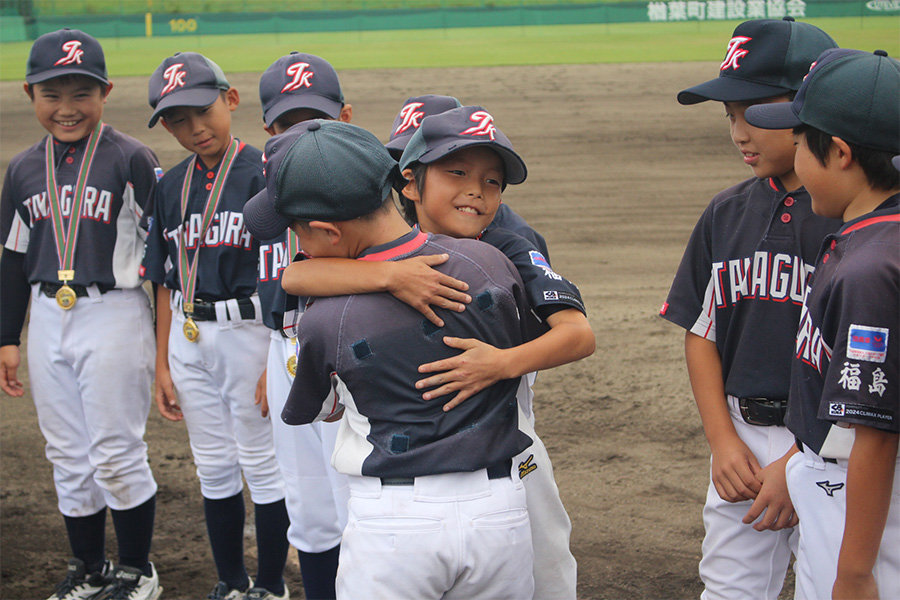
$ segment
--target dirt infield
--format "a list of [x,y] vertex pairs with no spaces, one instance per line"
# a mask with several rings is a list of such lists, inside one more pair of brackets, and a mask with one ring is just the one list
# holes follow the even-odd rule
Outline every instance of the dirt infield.
[[[678,106],[675,92],[716,74],[715,63],[685,64],[607,65],[461,69],[348,71],[341,74],[346,98],[354,107],[354,122],[384,138],[404,98],[424,93],[446,93],[489,109],[529,166],[527,182],[507,189],[503,199],[547,237],[554,267],[580,286],[597,339],[597,353],[583,361],[539,375],[536,388],[536,423],[553,460],[558,484],[573,523],[572,547],[579,564],[580,598],[697,598],[701,589],[697,571],[703,530],[701,515],[708,477],[708,450],[689,390],[682,352],[683,331],[656,316],[696,219],[713,193],[749,175],[729,140],[722,105]],[[31,400],[3,396],[0,406],[0,598],[45,598],[60,578],[69,552]],[[184,426],[163,420],[153,408],[147,430],[152,466],[160,487],[153,553],[167,598],[204,598],[217,579],[206,539],[201,500]],[[116,80],[104,120],[154,147],[165,169],[174,165],[185,153],[161,127],[147,130],[146,79]],[[0,166],[43,135],[19,83],[1,83],[0,88]],[[260,148],[265,142],[257,93],[258,73],[231,76],[244,101],[235,114],[235,134]],[[294,598],[303,598],[296,562],[285,573]]]

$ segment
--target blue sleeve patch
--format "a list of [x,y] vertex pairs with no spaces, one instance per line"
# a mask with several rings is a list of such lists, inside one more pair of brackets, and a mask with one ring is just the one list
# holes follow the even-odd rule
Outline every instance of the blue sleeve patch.
[[160,167],[155,167],[154,170],[156,177],[157,181],[158,181],[163,177],[164,173],[163,169]]
[[848,337],[847,358],[871,362],[884,363],[886,358],[889,330],[885,328],[880,328],[851,324],[849,330]]
[[540,252],[535,250],[530,250],[529,254],[532,264],[543,268],[548,270],[552,270],[550,265],[546,258]]

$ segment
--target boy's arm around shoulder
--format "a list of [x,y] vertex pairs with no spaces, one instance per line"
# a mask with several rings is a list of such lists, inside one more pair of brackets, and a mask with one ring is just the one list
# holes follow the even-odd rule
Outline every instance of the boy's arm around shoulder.
[[323,297],[378,292],[387,292],[416,309],[438,327],[443,326],[443,320],[433,311],[432,306],[462,312],[471,299],[465,292],[469,285],[432,268],[447,261],[449,257],[445,254],[419,256],[397,261],[364,261],[340,258],[318,258],[295,261],[284,270],[282,276],[282,287],[290,294],[305,297]]

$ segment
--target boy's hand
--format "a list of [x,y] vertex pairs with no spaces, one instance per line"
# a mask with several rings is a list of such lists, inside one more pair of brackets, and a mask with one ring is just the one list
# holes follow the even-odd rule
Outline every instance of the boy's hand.
[[19,347],[15,345],[8,345],[0,347],[0,388],[12,397],[20,397],[24,395],[24,385],[21,381],[17,379],[17,370],[20,365],[20,356]]
[[443,406],[445,413],[475,394],[504,378],[502,368],[504,363],[502,350],[475,339],[464,339],[444,336],[443,341],[447,346],[463,350],[461,354],[454,357],[420,365],[418,369],[419,373],[439,373],[416,382],[416,389],[440,386],[422,395],[424,400],[429,400],[449,394],[453,392],[458,392],[454,398]]
[[752,526],[758,531],[770,530],[776,531],[797,525],[798,518],[795,512],[787,489],[785,468],[788,460],[794,453],[789,451],[785,456],[771,463],[756,475],[761,484],[761,488],[749,510],[742,521],[746,524],[751,524],[765,512],[763,518]]
[[254,403],[260,406],[262,417],[268,417],[269,411],[267,400],[266,382],[267,376],[267,370],[264,370],[258,381],[255,392],[255,398]]
[[464,293],[468,288],[468,284],[444,274],[432,268],[445,262],[450,258],[448,254],[415,257],[385,264],[390,265],[391,273],[387,290],[395,297],[419,311],[431,322],[441,328],[445,323],[438,317],[431,306],[461,312],[465,310],[465,304],[471,302],[471,297]]
[[167,365],[161,368],[158,363],[156,370],[155,389],[155,400],[159,411],[164,418],[173,421],[179,421],[183,419],[183,415],[176,396],[172,379]]
[[728,442],[721,442],[712,449],[712,463],[711,470],[712,480],[717,492],[722,499],[731,502],[737,502],[755,499],[762,486],[756,476],[761,470],[757,459],[747,446],[738,436],[729,436]]

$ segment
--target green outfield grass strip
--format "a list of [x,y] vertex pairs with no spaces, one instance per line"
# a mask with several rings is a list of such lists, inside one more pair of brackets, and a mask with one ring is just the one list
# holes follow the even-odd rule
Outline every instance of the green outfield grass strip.
[[[199,51],[219,63],[226,72],[261,72],[276,58],[293,50],[303,51],[326,57],[337,69],[410,68],[647,62],[677,62],[721,59],[726,42],[738,21],[697,21],[684,23],[647,23],[442,29],[324,33],[275,33],[271,34],[102,39],[111,78],[149,75],[162,59],[178,51]],[[830,33],[841,46],[867,50],[884,49],[893,57],[900,55],[899,20],[895,17],[813,19],[809,21]],[[31,42],[0,44],[0,80],[22,80]]]

